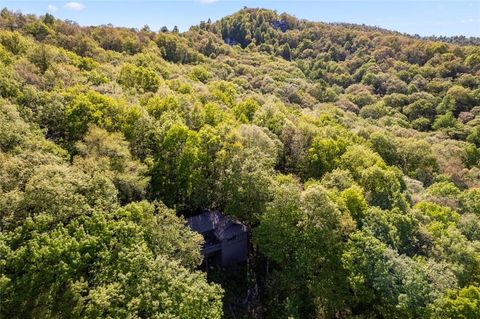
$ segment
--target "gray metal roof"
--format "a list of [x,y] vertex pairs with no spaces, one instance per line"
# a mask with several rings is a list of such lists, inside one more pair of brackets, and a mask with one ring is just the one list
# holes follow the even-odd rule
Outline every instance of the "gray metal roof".
[[204,233],[210,231],[214,231],[216,236],[219,240],[223,240],[239,233],[246,232],[246,226],[216,211],[214,212],[204,210],[201,214],[193,216],[187,219],[187,224],[191,229],[200,233]]
[[201,214],[190,217],[187,219],[187,223],[190,228],[200,233],[203,233],[209,231],[214,230],[219,223],[224,217],[223,215],[218,212],[211,212],[204,210]]
[[234,223],[230,223],[224,227],[220,227],[214,231],[217,238],[221,241],[232,237],[232,236],[246,232],[246,227],[243,225],[239,223],[233,222]]

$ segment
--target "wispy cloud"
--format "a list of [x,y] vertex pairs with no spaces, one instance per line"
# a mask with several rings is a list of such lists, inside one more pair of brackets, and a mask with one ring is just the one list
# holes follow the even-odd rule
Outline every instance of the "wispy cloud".
[[84,9],[85,7],[85,5],[81,3],[75,2],[68,2],[64,7],[70,10],[76,11],[80,11]]
[[47,8],[48,12],[52,13],[58,11],[58,7],[54,6],[56,5],[51,5],[51,4],[47,6]]

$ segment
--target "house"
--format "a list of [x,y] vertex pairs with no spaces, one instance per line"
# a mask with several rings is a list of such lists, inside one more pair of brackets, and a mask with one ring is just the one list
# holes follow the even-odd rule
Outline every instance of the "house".
[[225,43],[231,46],[237,45],[238,43],[239,42],[234,39],[229,37],[226,37],[224,40]]
[[193,230],[203,235],[205,243],[202,249],[202,253],[207,261],[209,259],[214,259],[223,266],[227,266],[239,262],[246,261],[248,254],[248,236],[247,227],[239,222],[222,214],[217,211],[211,211],[205,210],[198,214],[187,219],[188,226]]

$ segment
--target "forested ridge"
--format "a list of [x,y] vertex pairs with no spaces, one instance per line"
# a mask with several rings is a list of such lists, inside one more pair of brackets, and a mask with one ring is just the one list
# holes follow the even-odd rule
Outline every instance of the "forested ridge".
[[[0,318],[453,318],[480,319],[480,49],[477,39],[461,37],[421,39],[367,26],[310,22],[270,10],[246,8],[218,21],[203,21],[181,34],[178,29],[153,31],[147,26],[139,30],[109,25],[82,27],[71,21],[61,21],[49,14],[41,17],[1,10],[0,22]],[[202,266],[202,236],[188,229],[184,219],[204,209],[219,210],[249,226],[251,245],[247,264],[211,270]]]

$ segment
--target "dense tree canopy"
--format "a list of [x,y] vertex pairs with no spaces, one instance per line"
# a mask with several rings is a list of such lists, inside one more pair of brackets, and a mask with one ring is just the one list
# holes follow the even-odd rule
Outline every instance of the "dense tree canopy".
[[[85,27],[47,15],[40,17],[1,10],[0,23],[0,318],[19,318],[479,318],[480,302],[480,49],[477,38],[418,38],[367,26],[315,23],[265,9],[245,9],[215,22],[205,21],[185,32],[114,27],[110,25]],[[205,209],[219,210],[247,225],[251,239],[246,275],[239,279],[240,268],[202,269],[202,237],[187,228],[183,219]],[[235,284],[225,284],[231,276]]]

